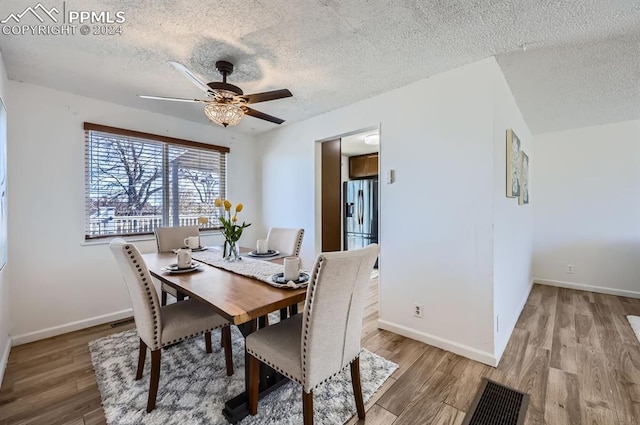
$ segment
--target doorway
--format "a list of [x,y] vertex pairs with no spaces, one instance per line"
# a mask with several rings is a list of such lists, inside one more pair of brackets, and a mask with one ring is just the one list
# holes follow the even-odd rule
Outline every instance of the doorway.
[[320,240],[320,250],[324,252],[362,248],[371,243],[379,243],[379,148],[379,129],[375,127],[350,133],[334,139],[323,141],[318,150],[320,161],[320,174],[319,178],[320,188],[320,218],[317,222],[320,226],[316,233]]

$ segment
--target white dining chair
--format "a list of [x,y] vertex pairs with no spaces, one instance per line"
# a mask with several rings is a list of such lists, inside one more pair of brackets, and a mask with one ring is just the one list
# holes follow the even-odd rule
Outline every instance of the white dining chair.
[[304,425],[313,425],[313,392],[316,387],[350,365],[353,389],[359,419],[364,419],[365,415],[360,380],[359,355],[363,313],[372,270],[379,251],[377,243],[361,249],[346,251],[323,253],[316,258],[307,290],[304,312],[248,335],[246,339],[246,350],[248,354],[249,382],[248,394],[250,414],[257,415],[260,362],[264,363],[302,386]]
[[300,251],[301,246],[304,235],[304,229],[300,228],[287,228],[271,227],[268,232],[267,239],[268,249],[272,250],[276,250],[285,255],[298,256]]
[[111,241],[110,248],[121,270],[131,299],[135,323],[140,340],[139,355],[136,376],[136,381],[142,378],[147,348],[151,349],[151,368],[147,412],[153,411],[158,391],[162,349],[187,339],[204,333],[207,354],[212,352],[211,331],[220,328],[225,342],[224,347],[227,375],[232,376],[233,370],[231,336],[229,322],[205,303],[192,299],[166,306],[160,306],[151,275],[144,260],[136,246],[120,238]]
[[[155,234],[158,252],[170,252],[175,249],[178,249],[184,246],[184,239],[193,236],[199,236],[199,226],[176,226],[174,227],[159,227],[155,229]],[[163,306],[167,305],[167,294],[171,294],[177,301],[181,301],[184,297],[174,288],[161,282],[161,305]]]
[[[268,232],[267,241],[268,249],[279,251],[281,254],[289,256],[299,256],[302,242],[304,235],[304,228],[289,228],[271,227]],[[282,320],[290,315],[297,314],[297,304],[280,310],[280,316]],[[268,316],[261,320],[266,324],[268,324]]]

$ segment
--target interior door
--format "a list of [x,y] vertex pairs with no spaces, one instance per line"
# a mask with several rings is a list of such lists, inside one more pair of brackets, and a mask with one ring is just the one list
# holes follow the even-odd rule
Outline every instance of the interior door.
[[341,251],[341,186],[341,139],[336,139],[331,141],[323,142],[321,148],[321,176],[322,222],[322,252]]

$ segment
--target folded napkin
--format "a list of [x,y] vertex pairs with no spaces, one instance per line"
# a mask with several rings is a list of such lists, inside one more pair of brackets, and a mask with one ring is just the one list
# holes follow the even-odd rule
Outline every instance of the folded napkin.
[[296,289],[303,287],[306,287],[308,282],[305,282],[298,284],[291,280],[289,280],[286,284],[286,286],[291,288]]

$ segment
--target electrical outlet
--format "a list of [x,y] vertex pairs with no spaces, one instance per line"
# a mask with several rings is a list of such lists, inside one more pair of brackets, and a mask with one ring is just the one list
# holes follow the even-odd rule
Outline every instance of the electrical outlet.
[[414,304],[414,311],[413,315],[416,317],[421,318],[423,318],[423,305],[419,304]]
[[570,264],[567,264],[566,268],[566,272],[569,274],[573,274],[574,272],[574,265]]

